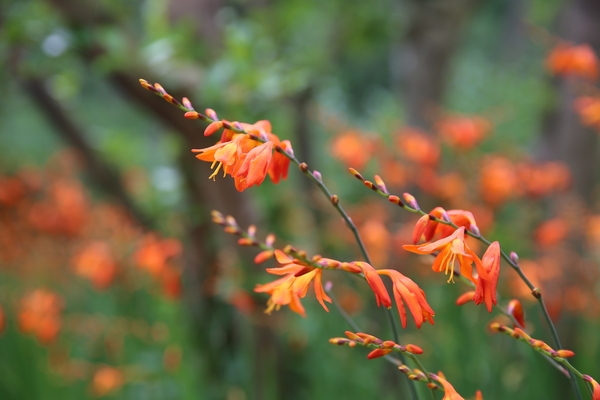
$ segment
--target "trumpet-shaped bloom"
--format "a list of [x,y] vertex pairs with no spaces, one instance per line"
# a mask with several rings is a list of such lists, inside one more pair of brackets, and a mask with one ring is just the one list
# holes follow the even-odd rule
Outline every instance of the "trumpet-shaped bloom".
[[288,305],[292,311],[297,313],[305,318],[306,316],[305,310],[300,301],[299,296],[294,293],[291,286],[293,282],[294,274],[288,274],[279,279],[263,285],[256,285],[254,292],[265,293],[270,295],[265,313],[269,314],[274,310],[279,310],[284,305]]
[[444,389],[444,396],[441,400],[465,400],[454,388],[445,378],[444,374],[440,371],[437,375],[433,375],[434,379],[442,385]]
[[583,375],[583,379],[590,383],[592,387],[592,400],[600,400],[600,384],[590,376],[588,375]]
[[[269,313],[274,309],[278,310],[283,305],[291,304],[290,308],[295,311],[292,307],[297,307],[295,301],[296,297],[299,305],[299,299],[306,297],[311,281],[313,284],[316,298],[325,310],[329,311],[324,301],[331,303],[331,299],[326,293],[322,284],[322,269],[309,267],[301,264],[281,251],[275,249],[275,256],[278,262],[284,266],[277,268],[267,268],[266,271],[271,274],[278,275],[285,275],[283,280],[283,278],[265,285],[258,285],[255,289],[256,292],[265,292],[271,294],[266,312]],[[301,315],[305,316],[303,307]]]
[[[466,228],[460,227],[451,235],[434,242],[420,245],[404,245],[403,248],[408,251],[418,254],[431,254],[439,251],[432,268],[435,272],[443,272],[449,276],[448,282],[453,281],[455,263],[458,261],[460,268],[460,273],[466,278],[476,284],[476,281],[472,274],[472,267],[473,261],[477,256],[466,246],[464,234]],[[478,273],[485,278],[489,279],[487,272],[482,268],[480,263],[476,264]]]
[[403,328],[406,328],[407,323],[405,302],[413,317],[416,326],[419,329],[425,320],[432,324],[434,323],[433,318],[434,312],[427,302],[424,291],[413,281],[396,270],[385,269],[376,271],[381,275],[386,275],[391,278],[393,286],[393,292],[396,303]]
[[375,295],[377,303],[377,306],[383,305],[387,308],[391,308],[392,305],[391,300],[383,282],[376,269],[375,269],[369,264],[365,262],[360,261],[356,261],[352,263],[360,268],[365,277],[367,282],[373,291]]
[[454,228],[448,225],[442,224],[431,218],[429,214],[441,220],[445,216],[456,225],[460,227],[465,227],[465,229],[478,229],[474,216],[471,212],[462,210],[449,210],[447,211],[440,207],[436,207],[427,215],[422,216],[418,221],[413,231],[413,243],[416,244],[423,235],[425,240],[426,241],[430,241],[436,236],[441,238],[449,236],[454,232]]
[[[480,304],[485,301],[487,310],[491,312],[493,305],[497,304],[496,288],[498,282],[500,267],[500,244],[496,241],[489,246],[481,260],[481,267],[487,272],[487,277],[480,276],[477,278],[475,294],[473,299],[476,304]],[[479,263],[480,261],[475,257],[475,263]]]
[[242,191],[252,186],[261,184],[267,175],[273,158],[273,148],[276,144],[270,141],[261,144],[248,152],[243,159],[232,175],[235,179],[235,183],[237,191]]

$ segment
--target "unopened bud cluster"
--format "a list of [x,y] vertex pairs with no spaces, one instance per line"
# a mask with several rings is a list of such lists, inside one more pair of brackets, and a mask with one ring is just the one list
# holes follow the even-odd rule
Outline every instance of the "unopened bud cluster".
[[420,347],[413,344],[401,345],[389,340],[385,341],[369,334],[359,332],[355,333],[350,331],[346,331],[345,334],[348,338],[333,338],[328,341],[332,344],[345,345],[351,347],[356,347],[357,345],[373,349],[367,356],[368,359],[372,359],[382,357],[394,352],[421,354],[424,352]]
[[513,329],[495,322],[489,325],[489,328],[494,332],[503,333],[511,337],[522,341],[526,343],[535,350],[544,354],[558,361],[562,361],[562,359],[572,357],[576,354],[573,351],[564,349],[555,350],[546,343],[540,340],[533,338],[520,328],[516,327]]

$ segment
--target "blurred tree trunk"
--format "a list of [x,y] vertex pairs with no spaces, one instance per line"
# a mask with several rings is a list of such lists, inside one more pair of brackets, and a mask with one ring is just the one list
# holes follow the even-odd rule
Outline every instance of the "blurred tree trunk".
[[480,1],[476,0],[413,0],[409,3],[412,9],[406,38],[397,55],[394,64],[398,65],[399,76],[395,80],[400,81],[407,107],[406,123],[411,126],[420,127],[426,129],[430,128],[432,116],[438,106],[442,103],[445,90],[451,62],[460,41],[464,26],[468,18]]
[[[598,179],[598,134],[591,129],[582,126],[580,120],[573,107],[574,100],[581,94],[581,81],[574,78],[556,80],[557,97],[555,106],[547,113],[544,120],[538,150],[538,158],[542,160],[557,160],[565,162],[570,168],[572,175],[572,189],[586,204],[591,205],[593,191]],[[576,0],[568,3],[560,15],[558,32],[562,38],[578,43],[587,43],[592,46],[596,54],[600,54],[600,2],[593,0]]]

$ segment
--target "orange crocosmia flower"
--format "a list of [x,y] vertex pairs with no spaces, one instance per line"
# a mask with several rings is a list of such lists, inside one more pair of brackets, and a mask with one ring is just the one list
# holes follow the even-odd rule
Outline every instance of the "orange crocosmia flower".
[[454,233],[455,229],[451,226],[440,223],[431,218],[430,215],[441,220],[444,214],[456,225],[460,227],[465,227],[465,229],[478,229],[477,224],[473,215],[471,212],[463,210],[445,210],[441,207],[436,207],[427,215],[425,215],[420,218],[415,226],[413,233],[413,243],[416,244],[424,234],[425,241],[430,241],[435,237],[439,237],[441,238],[449,236]]
[[63,305],[62,299],[54,293],[43,289],[38,289],[21,299],[20,304],[20,309],[18,315],[18,325],[20,330],[24,333],[31,333],[36,336],[39,342],[45,344],[51,343],[57,337],[62,325],[60,315]]
[[396,137],[396,144],[405,158],[416,163],[427,166],[433,166],[437,164],[440,156],[440,151],[439,144],[426,133],[416,128],[403,128]]
[[119,389],[125,382],[123,372],[116,368],[108,366],[103,366],[97,370],[94,374],[92,382],[92,388],[94,393],[97,397],[101,397]]
[[537,227],[534,233],[535,240],[537,245],[544,248],[549,248],[558,244],[567,237],[569,230],[568,222],[561,218],[555,218],[550,220],[545,221]]
[[245,150],[249,151],[248,146],[252,146],[256,141],[252,140],[248,135],[240,134],[235,134],[231,140],[225,142],[221,141],[214,145],[203,149],[192,149],[192,152],[198,153],[195,157],[203,161],[212,162],[211,168],[216,167],[214,171],[209,177],[209,179],[214,179],[222,167],[224,175],[232,175],[241,160]]
[[444,374],[440,371],[437,375],[432,374],[435,380],[439,382],[443,386],[444,390],[444,396],[441,400],[464,400],[464,399],[445,378]]
[[315,295],[318,301],[327,312],[329,311],[324,301],[331,303],[331,300],[324,290],[322,283],[322,269],[318,268],[314,268],[300,264],[294,259],[288,256],[280,250],[275,250],[275,256],[278,262],[284,266],[277,268],[267,268],[266,272],[277,275],[286,275],[291,274],[293,279],[289,282],[292,293],[300,298],[304,298],[308,291],[311,281],[313,285],[315,291]]
[[566,76],[570,75],[577,76],[591,80],[596,80],[598,77],[598,60],[592,48],[587,44],[575,45],[563,42],[558,44],[550,53],[546,61],[547,68],[554,74]]
[[265,293],[270,295],[265,313],[269,314],[274,310],[279,310],[284,305],[288,305],[292,311],[297,313],[305,318],[306,316],[305,310],[300,301],[299,296],[295,294],[291,286],[294,279],[294,274],[288,274],[279,279],[263,285],[256,285],[254,292]]
[[[485,301],[487,311],[491,313],[493,305],[497,305],[497,300],[496,289],[498,281],[500,269],[500,244],[496,241],[491,244],[486,251],[481,261],[481,267],[487,272],[488,276],[487,278],[480,276],[477,278],[475,294],[473,300],[476,304],[480,304]],[[476,264],[480,263],[479,259],[474,258]]]
[[492,124],[485,118],[477,116],[470,117],[466,116],[454,115],[456,116],[448,116],[437,122],[436,127],[441,136],[447,140],[451,145],[465,150],[469,150],[478,144],[490,131]]
[[347,167],[352,167],[359,170],[364,167],[371,157],[372,147],[371,142],[360,134],[359,132],[353,130],[344,132],[336,136],[331,144],[331,151],[333,156],[344,163]]
[[600,129],[600,97],[583,96],[576,99],[574,103],[574,107],[575,111],[580,115],[581,122],[584,126],[588,126],[592,127],[596,129]]
[[[290,163],[290,159],[283,154],[277,151],[273,155],[273,159],[269,168],[268,172],[269,176],[273,183],[277,184],[282,179],[287,179],[287,176]],[[289,154],[293,154],[293,150],[290,141],[286,140],[278,143],[278,147],[285,152]]]
[[117,265],[112,253],[110,246],[106,243],[101,241],[94,241],[85,246],[82,250],[73,257],[72,263],[77,274],[91,280],[95,287],[100,290],[105,289],[113,282],[117,272]]
[[430,324],[434,324],[433,318],[434,312],[427,302],[424,291],[413,281],[396,270],[384,269],[376,272],[381,275],[386,275],[391,278],[393,286],[393,292],[396,303],[403,328],[406,328],[407,322],[405,304],[406,303],[413,317],[416,327],[420,328],[424,321],[428,321]]
[[391,308],[392,305],[391,300],[383,282],[376,269],[369,264],[365,262],[359,261],[355,261],[350,263],[360,268],[365,277],[367,282],[374,293],[376,298],[377,306],[383,305],[387,308]]
[[252,186],[261,184],[267,176],[273,157],[274,142],[269,141],[261,144],[248,152],[243,159],[232,175],[235,179],[235,183],[236,189],[240,192]]
[[169,268],[169,261],[173,258],[182,253],[182,247],[179,241],[175,239],[159,239],[155,234],[147,234],[142,240],[141,246],[138,249],[133,255],[134,261],[139,267],[145,269],[155,277],[159,277],[165,269]]
[[516,195],[520,185],[517,174],[517,170],[511,161],[505,158],[497,156],[491,156],[486,159],[480,169],[480,177],[479,182],[481,195],[484,201],[492,206],[499,206]]
[[600,400],[600,384],[590,376],[588,375],[583,375],[583,379],[590,383],[592,387],[592,400]]
[[[466,244],[464,235],[465,231],[465,227],[460,227],[451,235],[441,239],[435,242],[418,245],[402,245],[405,250],[418,254],[431,254],[435,252],[439,252],[432,267],[435,272],[442,272],[449,276],[448,282],[453,281],[454,271],[454,265],[457,260],[460,266],[460,273],[475,284],[476,280],[472,275],[472,264],[476,256],[473,252]],[[478,267],[478,274],[488,277],[487,273]]]

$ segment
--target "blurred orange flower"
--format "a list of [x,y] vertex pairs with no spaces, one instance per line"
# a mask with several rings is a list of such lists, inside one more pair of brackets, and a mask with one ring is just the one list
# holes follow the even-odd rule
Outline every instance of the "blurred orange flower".
[[117,265],[112,253],[112,251],[108,243],[100,241],[92,241],[83,248],[73,257],[72,262],[76,273],[92,281],[94,285],[97,289],[105,289],[111,285],[117,273]]
[[542,223],[537,227],[534,233],[535,243],[542,248],[549,248],[558,244],[567,237],[569,230],[569,226],[568,222],[561,218],[553,218]]
[[41,344],[49,344],[55,340],[62,326],[60,314],[63,307],[63,300],[56,294],[44,289],[38,289],[21,299],[18,316],[18,325],[20,330],[24,333],[32,333],[38,340]]
[[546,66],[553,74],[566,76],[571,75],[592,80],[598,79],[598,60],[591,46],[587,44],[576,45],[566,42],[561,42],[550,52],[546,60]]
[[337,159],[341,161],[348,167],[352,167],[359,170],[363,168],[372,156],[373,145],[371,141],[364,137],[358,132],[358,131],[351,130],[345,131],[335,137],[331,144],[332,155]]
[[133,256],[134,262],[141,268],[145,269],[155,277],[159,277],[163,270],[169,267],[169,261],[182,253],[182,247],[179,241],[175,239],[159,239],[154,233],[149,233],[142,238],[140,246]]
[[481,196],[484,201],[492,206],[497,206],[501,205],[516,195],[518,190],[519,184],[515,167],[511,161],[503,157],[497,156],[490,156],[485,159],[480,169],[480,176],[479,183]]
[[405,158],[418,164],[429,166],[434,166],[439,162],[440,152],[439,144],[425,132],[415,128],[405,128],[400,130],[396,137],[396,144]]
[[600,130],[600,97],[583,96],[576,99],[574,103],[574,107],[575,111],[580,115],[581,122],[584,126],[588,126]]
[[453,146],[464,150],[468,150],[474,147],[488,134],[491,129],[492,125],[490,121],[480,116],[472,116],[450,115],[443,118],[436,123],[436,128],[440,135]]
[[92,389],[95,396],[101,397],[111,393],[121,388],[125,382],[124,376],[122,371],[116,368],[109,366],[103,366],[95,371],[92,382]]

